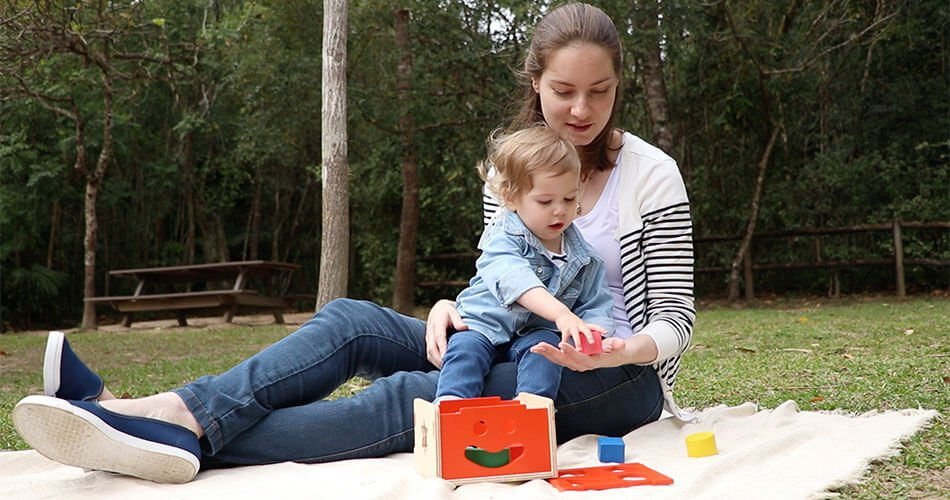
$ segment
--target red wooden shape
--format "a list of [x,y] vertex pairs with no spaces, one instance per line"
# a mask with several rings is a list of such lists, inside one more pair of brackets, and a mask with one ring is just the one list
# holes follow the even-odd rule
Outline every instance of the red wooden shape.
[[557,478],[547,480],[560,491],[571,491],[600,490],[633,486],[650,485],[668,485],[673,483],[673,479],[658,472],[640,463],[628,463],[615,465],[559,470]]
[[601,335],[597,332],[593,332],[593,342],[588,342],[586,336],[582,334],[580,336],[580,352],[590,355],[595,354],[599,354],[603,352],[602,341]]

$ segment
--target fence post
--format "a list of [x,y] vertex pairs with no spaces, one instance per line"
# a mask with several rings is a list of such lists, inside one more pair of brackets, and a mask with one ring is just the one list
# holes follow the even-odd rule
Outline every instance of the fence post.
[[894,243],[895,265],[897,295],[903,298],[906,294],[902,239],[901,222],[899,218],[893,219],[893,237]]

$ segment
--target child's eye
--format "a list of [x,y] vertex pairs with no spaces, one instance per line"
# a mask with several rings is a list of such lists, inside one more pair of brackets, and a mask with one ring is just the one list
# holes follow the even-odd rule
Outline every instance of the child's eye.
[[576,200],[576,196],[571,196],[573,197],[566,197],[564,200],[567,202],[573,202]]
[[541,205],[548,205],[550,204],[552,200],[538,200],[538,203]]

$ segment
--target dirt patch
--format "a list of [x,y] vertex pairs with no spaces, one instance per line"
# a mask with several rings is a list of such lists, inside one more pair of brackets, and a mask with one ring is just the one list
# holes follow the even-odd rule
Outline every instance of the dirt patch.
[[[180,331],[223,329],[239,327],[273,326],[277,324],[271,313],[234,316],[232,323],[224,322],[222,315],[191,317],[187,317],[188,326],[179,326],[176,318],[136,321],[129,327],[125,327],[120,323],[100,324],[96,331],[110,332],[161,331],[165,330]],[[308,320],[313,316],[313,312],[292,312],[283,314],[284,324],[288,329],[295,329]],[[16,332],[17,335],[48,335],[46,330],[39,331],[24,331]],[[80,331],[79,327],[70,329],[61,329],[65,332]]]

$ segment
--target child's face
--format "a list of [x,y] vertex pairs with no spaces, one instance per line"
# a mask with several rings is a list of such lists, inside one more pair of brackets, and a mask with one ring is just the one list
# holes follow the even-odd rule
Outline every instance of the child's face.
[[576,216],[578,181],[578,175],[575,171],[558,175],[547,173],[539,173],[532,176],[533,188],[508,203],[510,209],[517,213],[530,231],[539,238],[548,250],[560,252],[561,235],[572,222]]

